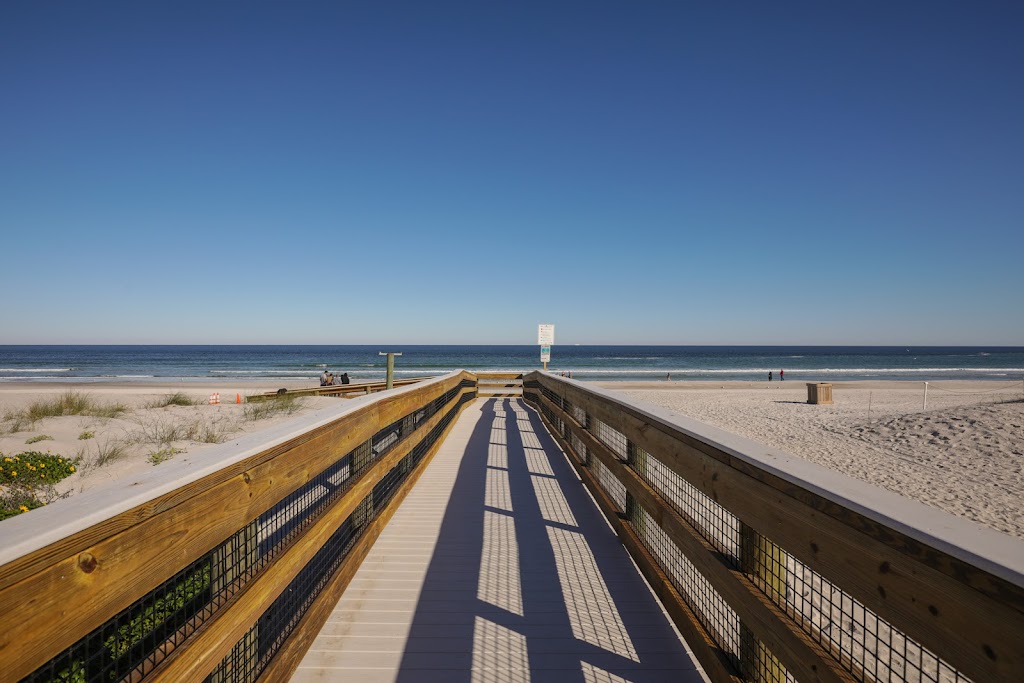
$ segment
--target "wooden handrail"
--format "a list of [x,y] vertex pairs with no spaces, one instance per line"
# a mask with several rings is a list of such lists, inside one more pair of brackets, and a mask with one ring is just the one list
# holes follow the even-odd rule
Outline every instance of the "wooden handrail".
[[[598,421],[620,433],[632,451],[648,455],[729,512],[762,541],[752,552],[778,553],[780,558],[792,558],[830,582],[848,596],[975,681],[1024,681],[1024,544],[1017,540],[816,467],[754,443],[586,385],[537,371],[526,375],[527,400],[537,406],[552,432],[576,458],[570,458],[587,484],[603,488],[583,459],[599,462],[626,490],[627,504],[643,509],[772,654],[763,677],[774,680],[785,666],[799,680],[848,680],[851,674],[863,674],[844,652],[837,651],[793,605],[771,597],[780,590],[768,575],[723,556],[660,492],[599,438]],[[721,655],[715,648],[694,648],[711,671]],[[706,634],[699,624],[688,624],[684,631]],[[616,517],[629,517],[628,510],[615,510]],[[652,586],[659,577],[647,569]]]
[[[284,396],[293,397],[316,396],[337,396],[360,395],[382,391],[386,390],[386,382],[366,382],[337,385],[319,386],[300,389],[295,389],[251,395],[246,397],[246,402],[257,402],[278,399]],[[414,377],[394,380],[393,384],[396,388],[432,379],[432,377]]]
[[[321,511],[244,584],[236,594],[194,633],[158,664],[152,677],[174,681],[206,676],[251,625],[369,491],[451,410],[461,410],[463,395],[475,395],[475,378],[462,371],[390,392],[339,404],[338,416],[271,443],[242,458],[230,459],[232,446],[227,443],[195,458],[213,463],[224,457],[228,464],[173,486],[153,475],[142,485],[155,492],[150,498],[6,561],[0,568],[0,614],[17,619],[18,627],[0,630],[0,671],[15,681],[21,679],[214,549],[329,467],[368,442],[383,428],[407,419],[449,395],[433,416],[420,422],[379,459],[368,455],[367,468],[353,471],[343,495]],[[36,514],[4,522],[16,537],[29,538],[33,526],[58,519],[64,501],[69,509],[112,503],[111,492],[95,491],[47,506]],[[165,471],[180,476],[184,469],[180,464]]]

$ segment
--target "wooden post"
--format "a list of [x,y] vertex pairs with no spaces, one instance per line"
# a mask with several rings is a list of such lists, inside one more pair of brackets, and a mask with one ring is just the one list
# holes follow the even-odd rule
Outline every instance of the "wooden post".
[[[211,584],[212,594],[216,595],[227,586],[240,579],[255,567],[259,554],[257,520],[253,520],[244,528],[243,532],[215,552],[211,569]],[[243,672],[241,677],[234,669],[235,661],[228,657],[229,663],[223,668],[217,667],[211,677],[212,683],[226,683],[230,681],[238,681],[242,683],[252,683],[255,679],[255,674]],[[248,631],[235,646],[235,651],[255,652],[258,644],[258,621],[256,626]]]
[[[784,603],[787,592],[787,570],[786,557],[782,548],[759,534],[745,523],[741,523],[741,538],[740,559],[743,571],[753,579],[769,597],[775,596],[773,602]],[[787,677],[785,667],[760,641],[756,639],[746,626],[741,624],[740,635],[740,653],[741,667],[752,667],[753,680],[759,683],[786,683]]]
[[385,389],[389,390],[393,388],[394,374],[394,357],[403,355],[399,352],[379,352],[379,355],[383,356],[387,356],[386,383]]
[[[582,425],[588,432],[591,431],[591,417],[589,413],[584,413],[584,424]],[[591,451],[588,447],[587,450],[586,455],[584,463],[583,463],[585,467],[591,467],[592,456]]]
[[[632,441],[627,441],[627,453],[626,464],[640,476],[646,480],[648,461],[646,452],[636,447]],[[641,508],[636,502],[633,496],[627,491],[626,496],[626,511],[627,518],[640,539],[645,539],[644,517],[641,513]]]

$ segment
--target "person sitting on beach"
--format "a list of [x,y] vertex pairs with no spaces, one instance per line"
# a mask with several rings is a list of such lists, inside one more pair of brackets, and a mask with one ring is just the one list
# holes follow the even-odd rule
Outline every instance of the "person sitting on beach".
[[329,384],[329,372],[325,369],[320,377],[320,385],[325,386]]
[[333,384],[334,377],[332,373],[328,371],[326,373],[326,380],[325,385],[329,386]]
[[341,375],[337,375],[333,377],[332,381],[332,385],[337,386],[339,386],[343,384],[343,376]]
[[344,373],[340,376],[341,384],[346,385],[350,384],[351,382],[350,378],[347,372],[345,373]]

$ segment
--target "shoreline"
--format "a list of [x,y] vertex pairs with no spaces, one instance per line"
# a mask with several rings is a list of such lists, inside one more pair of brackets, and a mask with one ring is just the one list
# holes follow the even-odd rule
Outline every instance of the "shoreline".
[[[872,379],[820,380],[813,382],[802,379],[773,380],[709,379],[578,379],[574,380],[611,388],[635,385],[641,389],[708,388],[804,387],[809,383],[826,383],[853,388],[863,387],[921,385],[926,382],[931,385],[974,385],[983,384],[1024,387],[1024,377],[1015,378],[955,379],[925,380],[913,379]],[[140,387],[191,386],[203,384],[235,384],[251,386],[275,386],[294,385],[298,388],[305,388],[311,385],[319,385],[317,377],[303,378],[276,379],[268,377],[142,377],[136,378],[114,377],[59,378],[7,380],[0,378],[0,392],[6,387],[23,388],[57,386],[74,387],[92,385],[106,387]],[[353,378],[354,383],[381,381],[375,379]],[[499,371],[471,369],[467,372],[491,373]],[[538,369],[500,371],[529,373]],[[461,368],[422,377],[432,378]],[[396,379],[410,379],[410,377],[400,377],[396,372]]]

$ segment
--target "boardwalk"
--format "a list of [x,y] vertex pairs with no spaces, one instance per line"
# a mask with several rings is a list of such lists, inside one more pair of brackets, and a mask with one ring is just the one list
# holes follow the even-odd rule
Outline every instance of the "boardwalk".
[[517,399],[479,399],[465,411],[433,461],[378,540],[294,676],[293,681],[340,681],[416,683],[611,682],[701,682],[694,661],[536,414]]

